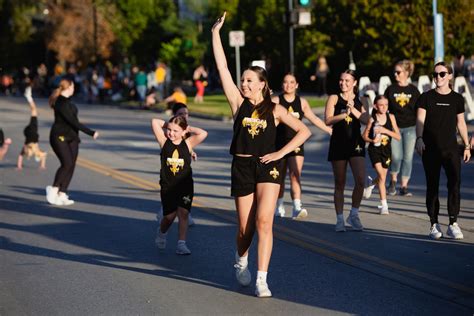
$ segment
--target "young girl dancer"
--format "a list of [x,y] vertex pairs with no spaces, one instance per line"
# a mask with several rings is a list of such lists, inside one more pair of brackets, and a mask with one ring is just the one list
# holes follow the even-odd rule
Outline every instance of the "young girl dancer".
[[362,231],[363,227],[358,214],[360,204],[363,196],[365,177],[365,143],[360,133],[361,123],[366,123],[368,119],[367,114],[360,100],[357,96],[357,79],[354,70],[346,70],[341,75],[339,81],[340,93],[329,96],[326,104],[325,113],[326,124],[333,127],[333,132],[331,136],[329,148],[328,159],[332,164],[335,184],[334,195],[335,208],[337,219],[335,229],[338,233],[346,230],[343,216],[344,200],[344,192],[346,181],[346,177],[347,165],[349,164],[352,170],[355,184],[352,195],[352,206],[350,214],[347,218],[347,223],[356,231]]
[[380,214],[385,215],[389,214],[385,185],[387,172],[391,162],[391,148],[390,144],[392,138],[400,141],[400,133],[394,115],[387,113],[388,107],[388,100],[385,96],[381,95],[375,98],[374,103],[374,108],[371,116],[363,134],[364,140],[369,143],[368,151],[371,162],[377,174],[376,179],[369,178],[370,184],[364,191],[364,197],[368,199],[371,195],[373,188],[377,185],[379,190],[381,202]]
[[152,119],[151,125],[155,136],[161,148],[161,165],[160,174],[161,198],[163,213],[157,233],[156,242],[158,248],[163,249],[166,247],[166,234],[177,215],[179,220],[179,238],[176,250],[177,255],[188,255],[192,253],[186,245],[186,237],[188,226],[188,216],[191,210],[192,202],[194,193],[191,163],[191,153],[194,147],[201,143],[207,136],[207,131],[193,126],[191,135],[185,139],[185,135],[189,132],[189,127],[184,116],[173,116],[167,123],[160,119]]
[[[291,196],[293,203],[293,208],[292,215],[293,219],[299,219],[307,216],[307,210],[302,208],[301,197],[301,177],[304,160],[304,144],[282,158],[283,165],[280,190],[275,213],[276,216],[285,217],[285,210],[283,204],[283,200],[285,185],[286,170],[288,166],[291,186]],[[290,73],[284,76],[282,87],[284,92],[278,96],[272,97],[272,101],[285,107],[289,113],[300,120],[304,117],[317,127],[330,135],[333,129],[325,125],[324,121],[322,120],[313,113],[307,100],[296,94],[298,87],[298,83],[295,76]],[[295,136],[295,131],[281,123],[277,128],[277,149],[281,148]]]
[[40,169],[46,169],[46,159],[47,153],[41,150],[38,143],[39,139],[38,128],[38,122],[37,117],[38,113],[36,105],[32,97],[31,86],[27,86],[25,90],[25,97],[29,103],[31,114],[30,123],[26,126],[24,130],[25,142],[22,148],[21,152],[18,157],[17,164],[17,169],[21,170],[23,166],[23,160],[25,156],[29,159],[34,156],[35,160],[40,163]]
[[[231,175],[231,194],[235,199],[238,219],[237,248],[235,259],[236,278],[241,285],[246,286],[251,283],[251,275],[248,266],[248,251],[256,229],[258,233],[258,268],[255,294],[259,297],[268,297],[273,296],[267,285],[267,273],[273,246],[273,235],[272,231],[275,205],[277,200],[281,181],[281,168],[280,159],[300,146],[311,134],[309,130],[301,121],[290,115],[285,108],[272,102],[265,69],[257,66],[252,66],[243,72],[240,89],[235,85],[228,67],[219,32],[224,22],[226,13],[217,20],[212,29],[212,41],[214,56],[224,92],[229,103],[234,120],[234,133],[230,151],[233,156]],[[296,131],[296,135],[284,147],[277,151],[275,146],[276,136],[276,126],[282,123],[290,126]]]

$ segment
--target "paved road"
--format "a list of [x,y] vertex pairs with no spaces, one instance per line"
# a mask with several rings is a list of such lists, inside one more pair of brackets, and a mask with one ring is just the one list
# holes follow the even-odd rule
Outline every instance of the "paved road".
[[[466,238],[462,241],[432,241],[427,238],[429,223],[424,208],[424,177],[420,160],[416,158],[411,198],[390,197],[391,215],[378,216],[376,195],[361,206],[361,218],[366,228],[364,232],[334,233],[335,218],[332,203],[332,175],[326,159],[328,139],[313,128],[314,135],[305,147],[307,154],[303,178],[303,202],[310,212],[307,220],[276,219],[274,252],[269,273],[269,284],[274,295],[272,299],[258,299],[253,296],[253,287],[243,288],[237,285],[233,275],[235,216],[233,201],[230,197],[230,157],[228,153],[232,127],[230,123],[194,118],[191,123],[209,130],[209,138],[197,150],[200,159],[193,165],[197,194],[193,211],[197,225],[190,230],[189,245],[193,255],[182,258],[174,254],[177,232],[176,225],[171,229],[167,250],[159,251],[154,247],[155,213],[160,207],[158,190],[159,150],[150,131],[149,119],[160,114],[101,106],[80,105],[81,119],[100,131],[102,137],[96,142],[84,134],[78,165],[69,193],[77,202],[71,207],[53,207],[45,202],[44,187],[52,182],[58,163],[47,142],[52,116],[44,101],[40,101],[40,145],[50,153],[46,171],[38,171],[33,161],[27,161],[23,171],[15,171],[15,163],[22,141],[22,130],[29,120],[27,105],[22,99],[0,98],[0,125],[14,142],[0,169],[0,315],[165,314],[303,314],[425,315],[434,314],[472,315],[474,311],[474,168],[472,163],[463,167],[461,224]],[[443,176],[441,193],[443,210],[440,219],[444,230],[447,224],[445,179]],[[253,246],[250,256],[251,272],[256,273],[256,252]],[[287,193],[286,206],[290,211],[290,199]],[[353,185],[348,176],[348,188]],[[346,203],[351,194],[346,191]]]

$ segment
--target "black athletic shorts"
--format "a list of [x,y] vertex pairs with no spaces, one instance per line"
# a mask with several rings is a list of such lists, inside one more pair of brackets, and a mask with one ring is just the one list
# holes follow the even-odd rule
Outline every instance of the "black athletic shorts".
[[304,144],[302,145],[286,155],[285,156],[285,157],[298,156],[304,156]]
[[232,163],[231,176],[231,196],[238,197],[248,195],[255,192],[257,183],[271,183],[280,184],[282,173],[282,165],[281,160],[271,162],[267,164],[261,163],[258,157],[246,157],[234,156]]
[[179,185],[174,187],[168,188],[164,188],[162,187],[160,192],[163,211],[163,215],[165,216],[177,211],[177,207],[181,207],[191,212],[191,208],[194,194],[193,185],[192,182],[184,185]]
[[381,163],[382,167],[386,169],[390,166],[391,160],[391,154],[390,145],[386,146],[378,146],[380,147],[370,146],[368,148],[368,153],[373,167],[377,163]]

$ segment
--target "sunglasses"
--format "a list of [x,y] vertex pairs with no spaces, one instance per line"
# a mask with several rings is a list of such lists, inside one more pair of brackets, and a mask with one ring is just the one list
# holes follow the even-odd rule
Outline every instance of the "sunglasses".
[[443,71],[441,72],[433,72],[432,74],[433,78],[437,78],[439,76],[440,78],[444,78],[448,73],[449,72]]

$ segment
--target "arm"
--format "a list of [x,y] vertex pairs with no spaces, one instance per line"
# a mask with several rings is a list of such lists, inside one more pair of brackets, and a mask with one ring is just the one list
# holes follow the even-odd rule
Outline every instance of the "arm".
[[191,152],[192,152],[192,149],[205,140],[208,134],[207,131],[204,130],[200,128],[194,127],[192,127],[193,133],[192,131],[192,135],[185,140]]
[[415,144],[416,151],[421,155],[425,149],[425,145],[422,136],[423,136],[425,117],[426,119],[426,110],[423,108],[419,107],[417,111],[416,130],[416,136],[417,136]]
[[72,105],[71,105],[69,101],[63,103],[58,106],[58,111],[59,113],[70,126],[87,134],[95,138],[96,133],[98,136],[98,133],[93,130],[89,129],[88,127],[83,124],[79,122],[77,116],[73,115],[71,108]]
[[398,126],[396,122],[396,120],[393,114],[389,114],[389,117],[391,121],[392,125],[393,131],[387,129],[383,127],[381,127],[380,131],[381,133],[389,136],[398,141],[400,141],[401,137]]
[[365,128],[364,133],[363,131],[362,138],[363,138],[365,142],[372,143],[374,143],[374,140],[369,137],[370,130],[372,126],[374,121],[373,118],[370,118],[368,123]]
[[224,92],[229,104],[234,117],[243,101],[243,97],[241,95],[239,90],[233,81],[231,74],[228,68],[226,58],[222,44],[219,32],[225,20],[226,12],[224,12],[223,16],[219,18],[212,28],[212,43],[214,56],[219,74],[223,87]]
[[370,116],[368,112],[367,113],[364,106],[362,106],[360,112],[354,105],[354,101],[352,100],[353,101],[349,101],[347,106],[350,110],[350,114],[351,112],[361,123],[366,124],[367,124],[370,118]]
[[337,114],[339,115],[334,115],[336,102],[337,102],[337,95],[331,95],[328,99],[326,103],[325,110],[325,121],[326,125],[330,126],[335,124],[343,120],[349,115],[350,115],[350,112],[343,113]]
[[464,117],[464,112],[462,113],[457,114],[457,126],[458,132],[462,139],[464,146],[463,160],[466,163],[470,160],[471,156],[470,150],[471,148],[468,137],[467,128],[466,123]]
[[306,118],[314,125],[323,131],[329,134],[330,136],[332,133],[332,128],[327,126],[324,122],[324,121],[315,115],[310,106],[307,100],[303,98],[301,98],[302,109],[304,113],[305,118]]
[[300,120],[294,117],[281,105],[277,104],[274,110],[274,115],[275,119],[291,128],[297,133],[286,145],[277,152],[267,154],[260,158],[261,163],[268,163],[272,161],[275,161],[280,159],[300,146],[311,136],[311,133],[307,126]]
[[166,137],[164,129],[166,129],[166,122],[163,120],[155,118],[151,120],[151,126],[155,137],[161,148],[162,147],[166,141]]

